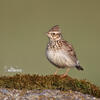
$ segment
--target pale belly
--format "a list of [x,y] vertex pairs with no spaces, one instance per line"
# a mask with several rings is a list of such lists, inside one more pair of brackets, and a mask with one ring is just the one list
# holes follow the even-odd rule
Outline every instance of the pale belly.
[[70,67],[74,67],[75,64],[73,62],[70,57],[67,53],[62,52],[62,50],[52,51],[54,50],[48,50],[47,53],[47,57],[49,61],[55,65],[60,68]]

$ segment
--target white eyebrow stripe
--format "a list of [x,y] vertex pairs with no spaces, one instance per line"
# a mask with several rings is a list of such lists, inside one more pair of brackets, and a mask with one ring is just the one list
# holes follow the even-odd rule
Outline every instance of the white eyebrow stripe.
[[62,32],[53,31],[48,32],[51,33],[60,33]]

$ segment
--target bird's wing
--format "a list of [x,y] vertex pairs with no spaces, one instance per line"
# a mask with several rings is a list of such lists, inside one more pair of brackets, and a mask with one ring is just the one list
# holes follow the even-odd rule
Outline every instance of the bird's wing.
[[65,50],[69,55],[75,62],[77,61],[77,57],[73,47],[71,44],[64,40],[61,42],[64,44],[65,48],[64,47]]

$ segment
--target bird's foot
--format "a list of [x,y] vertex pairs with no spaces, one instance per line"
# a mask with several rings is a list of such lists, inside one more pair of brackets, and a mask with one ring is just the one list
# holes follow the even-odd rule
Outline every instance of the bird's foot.
[[56,74],[58,73],[54,73],[54,76],[58,75]]
[[66,74],[64,74],[59,77],[61,78],[65,78],[69,75]]

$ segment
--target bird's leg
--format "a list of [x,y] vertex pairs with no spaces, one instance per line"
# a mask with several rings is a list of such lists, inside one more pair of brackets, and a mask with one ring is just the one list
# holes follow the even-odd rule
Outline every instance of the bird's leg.
[[66,72],[62,75],[61,74],[61,78],[63,78],[67,76],[70,69],[71,68],[67,68]]
[[54,75],[57,75],[58,69],[57,67],[55,74],[54,72]]

